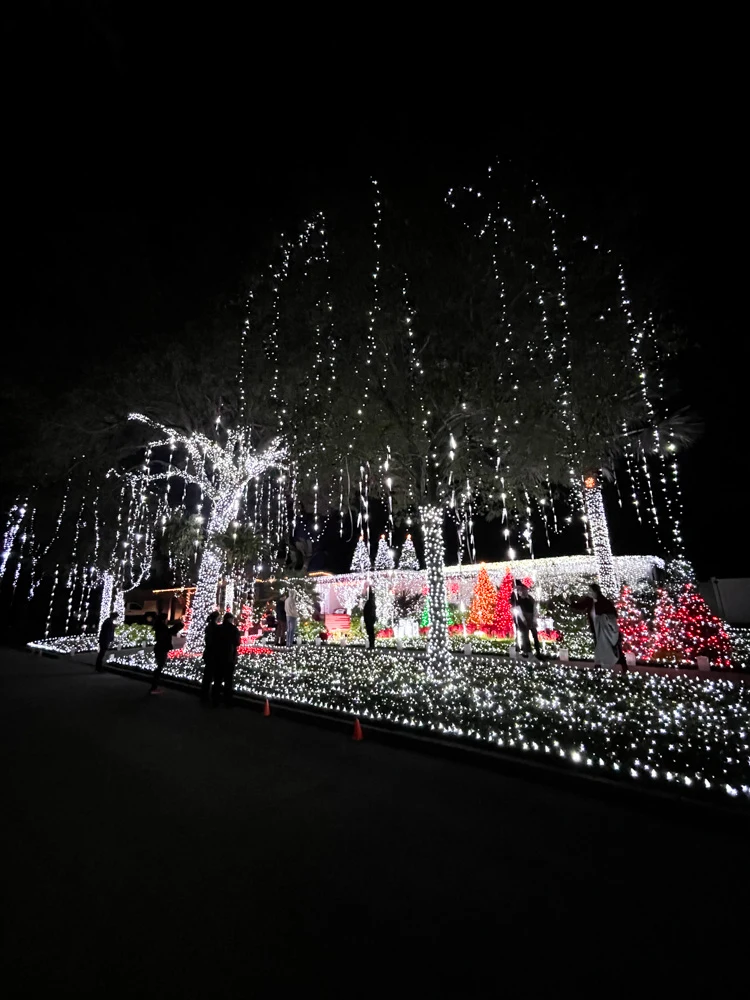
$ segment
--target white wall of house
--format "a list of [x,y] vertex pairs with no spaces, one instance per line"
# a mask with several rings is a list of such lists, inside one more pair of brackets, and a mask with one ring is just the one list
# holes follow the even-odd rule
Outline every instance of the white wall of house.
[[709,605],[716,614],[731,624],[740,625],[750,624],[750,578],[714,578],[699,584],[699,591]]

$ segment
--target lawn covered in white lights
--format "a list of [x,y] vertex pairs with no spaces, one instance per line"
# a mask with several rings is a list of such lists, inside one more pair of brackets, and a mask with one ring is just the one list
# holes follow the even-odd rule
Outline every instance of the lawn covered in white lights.
[[[239,657],[235,690],[276,700],[379,720],[430,733],[473,740],[511,752],[536,755],[609,776],[617,775],[652,786],[679,788],[681,793],[720,794],[750,802],[750,690],[744,683],[631,673],[622,675],[601,669],[585,669],[492,657],[453,655],[450,679],[439,683],[426,677],[424,654],[392,650],[370,652],[360,648],[304,646],[285,653],[262,649]],[[197,682],[203,670],[200,659],[177,656],[168,662],[167,674]],[[149,652],[115,656],[116,662],[151,672],[154,660]]]

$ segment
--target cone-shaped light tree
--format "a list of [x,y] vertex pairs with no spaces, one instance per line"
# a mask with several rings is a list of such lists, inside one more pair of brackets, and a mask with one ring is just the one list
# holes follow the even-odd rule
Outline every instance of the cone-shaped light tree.
[[510,637],[514,635],[514,625],[510,602],[511,594],[513,590],[514,582],[512,574],[508,570],[498,588],[492,624],[492,632],[499,637]]
[[399,570],[419,570],[420,566],[413,540],[410,534],[408,534],[403,544],[400,555],[398,566]]
[[650,659],[653,646],[653,637],[647,621],[643,613],[634,600],[632,591],[628,586],[623,586],[617,605],[618,615],[618,624],[622,638],[624,650],[632,652],[637,658],[646,660]]
[[369,572],[372,567],[368,546],[363,536],[360,536],[351,562],[350,572],[360,574]]
[[682,592],[678,600],[673,621],[673,626],[685,660],[695,661],[696,656],[702,655],[707,657],[711,663],[721,667],[730,667],[731,641],[722,620],[715,616],[692,582],[688,582],[683,585]]
[[484,628],[492,625],[495,613],[497,594],[486,569],[483,565],[480,569],[474,590],[468,618],[469,623],[478,628]]
[[379,539],[374,566],[375,570],[390,570],[394,568],[394,563],[393,556],[385,536],[381,535]]

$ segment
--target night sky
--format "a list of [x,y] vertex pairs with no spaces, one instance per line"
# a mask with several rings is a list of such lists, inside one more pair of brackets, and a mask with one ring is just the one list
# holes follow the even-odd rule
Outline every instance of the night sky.
[[683,329],[690,346],[680,361],[681,393],[706,423],[703,437],[682,460],[687,550],[701,576],[747,576],[746,513],[740,483],[746,466],[746,289],[741,279],[740,166],[733,81],[722,72],[697,80],[689,66],[660,62],[660,78],[644,86],[642,69],[613,85],[591,66],[578,66],[574,80],[492,63],[479,72],[447,56],[419,73],[412,58],[372,61],[372,53],[316,51],[299,60],[289,39],[256,31],[240,37],[231,21],[192,25],[125,20],[115,5],[41,6],[39,17],[17,27],[10,116],[6,124],[5,236],[10,260],[6,275],[10,308],[2,380],[28,385],[30,405],[39,406],[65,379],[79,377],[91,355],[136,361],[144,343],[175,345],[186,322],[206,314],[219,295],[236,289],[250,262],[278,230],[290,230],[308,211],[366,193],[370,175],[377,175],[385,193],[440,199],[447,185],[475,182],[497,157],[539,180],[559,208],[625,257],[634,294],[657,295],[663,309]]

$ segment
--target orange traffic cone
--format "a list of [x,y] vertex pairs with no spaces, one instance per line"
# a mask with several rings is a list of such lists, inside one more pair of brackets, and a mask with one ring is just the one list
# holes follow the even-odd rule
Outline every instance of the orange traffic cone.
[[353,741],[363,741],[363,734],[359,719],[355,717],[353,733],[352,737]]
[[268,699],[266,699],[263,711],[263,716],[268,718],[271,714],[270,705]]

